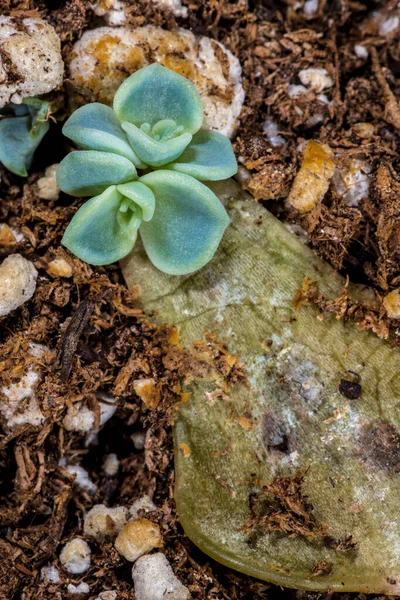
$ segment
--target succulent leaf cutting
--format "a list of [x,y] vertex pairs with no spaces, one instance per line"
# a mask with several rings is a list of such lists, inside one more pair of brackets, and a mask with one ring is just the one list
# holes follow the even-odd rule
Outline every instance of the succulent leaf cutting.
[[66,193],[78,196],[93,196],[76,213],[64,234],[63,243],[69,250],[84,261],[94,265],[110,264],[126,256],[134,246],[139,231],[147,255],[157,268],[168,274],[180,275],[196,271],[205,265],[215,253],[229,220],[227,213],[216,195],[201,182],[230,178],[238,169],[229,139],[217,132],[200,129],[203,122],[203,110],[200,97],[195,87],[189,80],[158,64],[153,64],[134,73],[117,90],[112,108],[99,103],[88,104],[76,110],[64,125],[63,132],[82,149],[71,153],[61,162],[57,175],[58,186]]
[[26,177],[32,162],[34,153],[38,146],[49,129],[49,103],[37,98],[25,98],[21,104],[10,103],[0,111],[3,116],[0,121],[0,161],[8,170],[17,175]]

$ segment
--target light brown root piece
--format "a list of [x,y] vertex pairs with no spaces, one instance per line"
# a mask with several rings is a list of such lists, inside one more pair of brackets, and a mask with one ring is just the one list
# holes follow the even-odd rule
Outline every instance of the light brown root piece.
[[385,116],[386,121],[398,129],[400,129],[400,108],[392,91],[385,77],[381,66],[379,62],[378,54],[376,48],[371,47],[371,55],[373,68],[377,81],[382,88],[386,99]]

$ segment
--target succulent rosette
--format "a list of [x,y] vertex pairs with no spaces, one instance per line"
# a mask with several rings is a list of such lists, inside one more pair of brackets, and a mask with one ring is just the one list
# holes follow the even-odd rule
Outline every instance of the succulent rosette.
[[157,268],[169,274],[185,274],[198,270],[212,258],[230,220],[222,204],[212,191],[200,181],[224,180],[237,172],[237,165],[229,139],[218,132],[200,129],[203,122],[203,110],[200,97],[195,87],[189,80],[158,64],[153,64],[134,73],[117,90],[112,108],[99,103],[88,104],[76,110],[64,125],[63,133],[83,149],[71,153],[61,162],[57,174],[58,186],[66,193],[77,196],[94,196],[78,210],[65,231],[62,244],[84,261],[94,265],[110,264],[126,256],[132,249],[139,232],[148,257]]

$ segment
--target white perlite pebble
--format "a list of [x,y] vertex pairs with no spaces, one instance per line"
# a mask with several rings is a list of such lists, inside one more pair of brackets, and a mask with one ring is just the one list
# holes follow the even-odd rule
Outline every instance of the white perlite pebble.
[[93,428],[95,421],[95,416],[94,412],[90,410],[87,406],[82,406],[82,402],[78,402],[73,405],[67,409],[67,412],[62,422],[65,429],[69,431],[88,432]]
[[114,453],[109,453],[105,458],[103,466],[103,470],[106,475],[110,477],[113,477],[117,475],[119,468],[119,460],[116,454]]
[[188,588],[183,585],[174,574],[172,569],[166,557],[161,553],[157,553],[148,556],[144,556],[138,559],[132,570],[132,577],[134,582],[135,594],[136,600],[189,600],[190,594]]
[[324,118],[324,115],[319,113],[317,113],[307,120],[306,124],[307,128],[311,128],[316,126],[323,122]]
[[131,436],[134,446],[137,450],[141,450],[144,449],[146,436],[144,432],[134,432]]
[[46,352],[49,352],[49,348],[45,345],[33,342],[28,343],[28,350],[27,350],[30,355],[38,359],[42,359]]
[[321,92],[325,89],[332,87],[334,83],[332,79],[328,74],[327,70],[324,68],[316,69],[318,68],[308,68],[300,71],[298,75],[300,80],[303,85],[309,87],[317,93]]
[[241,69],[239,61],[220,43],[205,37],[194,36],[189,30],[181,29],[170,32],[151,25],[132,29],[122,27],[103,27],[85,32],[80,40],[75,44],[70,65],[70,80],[72,84],[72,101],[77,103],[82,95],[87,102],[99,101],[111,106],[115,92],[128,75],[153,62],[158,62],[191,80],[195,84],[202,99],[204,111],[204,126],[219,131],[225,135],[232,136],[238,124],[238,119],[244,100],[244,92],[241,81]]
[[182,5],[181,0],[151,0],[153,4],[154,4],[162,9],[167,9],[171,11],[175,16],[180,17],[186,18],[188,14],[188,8]]
[[85,490],[90,494],[95,494],[97,490],[97,486],[90,480],[88,472],[83,468],[79,466],[75,465],[68,465],[66,468],[69,473],[75,476],[75,482],[78,487]]
[[[108,26],[122,26],[126,21],[125,6],[121,0],[98,0],[92,7],[96,16],[103,17]],[[188,13],[187,7],[182,6],[181,0],[150,0],[157,7],[170,10],[175,16],[186,18]]]
[[[251,178],[251,173],[247,168],[242,165],[240,165],[239,164],[237,174],[233,177],[241,184],[247,181]],[[239,161],[244,159],[242,158],[244,157],[239,157]]]
[[332,179],[333,184],[336,191],[340,196],[344,197],[348,206],[353,207],[357,206],[361,199],[367,199],[369,195],[369,187],[371,170],[371,166],[364,158],[352,158],[347,168],[340,169],[336,169]]
[[88,584],[84,582],[83,582],[78,585],[70,584],[68,584],[67,589],[70,594],[76,594],[89,593],[90,589]]
[[27,424],[38,426],[43,424],[45,417],[41,411],[35,397],[35,388],[40,379],[39,374],[33,369],[29,369],[26,374],[22,376],[18,382],[12,384],[8,387],[1,387],[1,393],[8,398],[8,402],[0,402],[0,411],[7,423],[7,429],[12,430],[20,425]]
[[293,98],[301,96],[307,94],[308,91],[306,87],[302,85],[289,84],[288,87],[288,97]]
[[100,410],[100,426],[102,426],[113,416],[117,409],[117,405],[114,397],[110,394],[105,392],[99,391],[96,395],[99,402]]
[[73,574],[80,574],[86,571],[90,567],[91,559],[91,551],[87,543],[83,540],[79,538],[75,538],[67,543],[64,547],[60,555],[60,562],[67,571]]
[[325,104],[330,104],[332,103],[325,94],[320,94],[315,98],[320,102],[321,102]]
[[41,572],[41,576],[40,574],[41,579],[48,583],[52,583],[56,584],[60,582],[60,578],[59,571],[56,566],[52,565],[42,567]]
[[[7,399],[7,401],[0,402],[0,412],[6,421],[6,427],[9,432],[20,425],[27,424],[38,426],[43,424],[45,420],[45,416],[41,411],[35,397],[35,391],[41,379],[40,371],[35,363],[31,368],[27,363],[27,372],[16,382],[7,387],[3,386],[0,391]],[[49,353],[49,348],[42,344],[30,342],[27,349],[27,354],[37,359],[41,359],[47,351]]]
[[[80,401],[69,407],[63,421],[63,427],[69,431],[90,432],[95,424],[95,413]],[[103,392],[98,392],[97,397],[99,402],[100,414],[100,420],[99,425],[102,426],[113,416],[117,408],[114,397]]]
[[385,18],[380,22],[379,29],[379,33],[381,36],[385,36],[394,31],[399,27],[399,24],[400,20],[398,15],[394,14]]
[[19,254],[13,254],[5,259],[0,266],[0,317],[6,315],[15,310],[30,299],[35,294],[38,272],[32,263]]
[[99,0],[91,6],[96,16],[103,17],[107,24],[111,26],[119,26],[124,24],[126,20],[126,17],[124,9],[125,8],[123,2],[120,0]]
[[111,591],[105,591],[100,593],[95,599],[96,600],[117,600],[118,597],[117,592],[113,591],[109,590]]
[[368,58],[369,54],[369,53],[366,47],[360,44],[356,44],[354,47],[354,50],[357,57],[361,59],[365,59]]
[[60,163],[55,163],[45,169],[45,173],[43,177],[39,178],[37,182],[38,188],[38,196],[43,199],[50,200],[57,200],[60,194],[60,190],[57,184],[56,179],[56,174],[59,164]]
[[263,132],[267,134],[267,138],[269,142],[273,147],[277,147],[282,146],[286,142],[285,138],[278,133],[279,130],[278,127],[272,118],[268,118],[264,123],[262,127]]
[[103,504],[97,504],[87,514],[84,521],[84,532],[86,536],[94,538],[96,541],[101,542],[106,538],[115,538],[126,522],[127,509],[123,507],[108,508]]
[[128,520],[136,519],[139,515],[139,511],[143,510],[146,513],[156,510],[156,506],[147,495],[145,495],[134,502],[128,510],[127,516]]
[[307,0],[305,1],[303,10],[305,15],[308,16],[312,15],[316,13],[318,9],[319,1],[317,0]]
[[17,243],[22,242],[26,239],[24,234],[19,231],[18,231],[11,227],[12,232]]
[[12,17],[0,16],[0,108],[11,102],[20,103],[23,98],[48,93],[62,83],[64,66],[61,55],[60,39],[53,28],[44,20],[37,18],[16,19]]

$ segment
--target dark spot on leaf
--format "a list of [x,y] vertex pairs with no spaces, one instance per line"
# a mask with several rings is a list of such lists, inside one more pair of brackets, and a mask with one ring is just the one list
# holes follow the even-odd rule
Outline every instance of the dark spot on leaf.
[[338,540],[330,536],[326,536],[324,539],[324,543],[326,547],[340,551],[353,550],[357,547],[357,542],[354,538],[350,535],[345,538],[341,540]]
[[349,399],[358,399],[361,395],[362,391],[362,387],[360,383],[361,379],[360,375],[353,371],[349,370],[348,373],[353,377],[350,379],[341,379],[339,386],[339,392],[344,396]]
[[373,421],[362,428],[359,440],[359,445],[356,454],[371,467],[380,470],[385,470],[392,473],[398,473],[400,470],[400,434],[397,429],[390,424],[383,422]]
[[262,438],[265,448],[269,451],[277,451],[286,454],[290,453],[290,446],[287,428],[285,422],[271,411],[268,411],[263,414],[261,427],[262,429]]
[[350,381],[349,380],[341,379],[339,386],[339,391],[342,395],[351,400],[358,399],[361,395],[362,391],[362,387],[359,383]]

